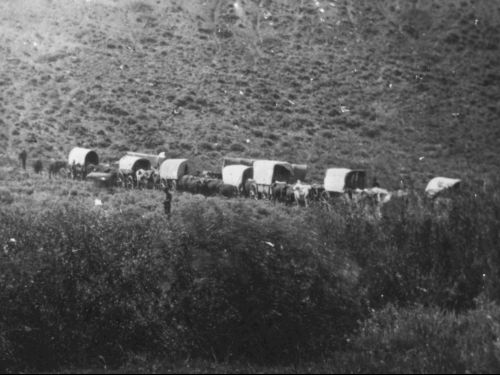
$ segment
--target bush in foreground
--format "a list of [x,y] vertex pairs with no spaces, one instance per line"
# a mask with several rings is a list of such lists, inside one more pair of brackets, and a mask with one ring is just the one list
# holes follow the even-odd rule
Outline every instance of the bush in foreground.
[[361,316],[359,293],[353,280],[340,272],[343,260],[313,236],[305,238],[293,228],[299,224],[271,215],[266,219],[256,220],[246,204],[219,207],[219,200],[202,200],[177,211],[177,222],[171,223],[159,215],[103,214],[81,206],[63,205],[46,211],[34,212],[12,209],[0,211],[0,237],[18,240],[2,253],[0,267],[0,344],[4,350],[0,365],[3,370],[30,369],[46,369],[103,362],[109,366],[118,366],[135,353],[146,353],[154,357],[182,358],[190,355],[220,360],[244,357],[257,362],[294,361],[298,356],[309,357],[318,355],[328,348],[337,347],[352,330]]
[[500,369],[500,307],[496,305],[486,305],[462,314],[447,313],[435,308],[424,308],[420,306],[409,309],[397,309],[391,306],[374,313],[372,317],[364,323],[358,335],[354,337],[351,347],[348,351],[334,355],[337,361],[331,365],[335,371],[361,373],[497,373]]

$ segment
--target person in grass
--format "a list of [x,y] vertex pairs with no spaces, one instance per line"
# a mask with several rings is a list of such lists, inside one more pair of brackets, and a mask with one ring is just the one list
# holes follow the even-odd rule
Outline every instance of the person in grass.
[[23,149],[19,154],[19,159],[21,162],[22,167],[25,171],[26,169],[26,164],[27,154],[26,150]]
[[163,203],[165,214],[166,214],[168,218],[170,218],[171,212],[172,192],[171,194],[170,190],[168,186],[164,188],[165,196],[166,194],[165,199]]

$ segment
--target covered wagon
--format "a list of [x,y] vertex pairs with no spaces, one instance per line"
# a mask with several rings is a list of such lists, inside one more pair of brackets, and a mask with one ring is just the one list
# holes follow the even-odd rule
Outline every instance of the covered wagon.
[[151,162],[146,158],[138,156],[129,155],[125,155],[119,160],[118,171],[118,184],[124,187],[129,188],[133,188],[137,183],[136,177],[136,173],[139,169],[150,170],[151,168]]
[[99,164],[99,158],[97,153],[93,150],[85,148],[79,147],[74,147],[70,152],[68,158],[68,164],[70,168],[72,177],[75,178],[79,178],[83,179],[92,167]]
[[253,166],[253,164],[255,160],[253,159],[244,158],[232,157],[224,157],[223,160],[222,166],[223,170],[226,166],[233,165],[240,165]]
[[436,196],[436,195],[445,191],[454,190],[458,189],[460,186],[461,180],[452,178],[442,177],[436,177],[431,179],[427,185],[425,189],[425,193],[431,198]]
[[363,170],[353,170],[346,168],[331,168],[326,170],[324,181],[324,189],[326,193],[330,194],[330,193],[338,195],[346,193],[350,194],[357,189],[363,190],[366,186],[366,172]]
[[184,176],[190,174],[190,168],[188,159],[165,159],[161,164],[159,169],[159,173],[162,185],[170,187],[176,189],[178,180]]
[[139,157],[142,158],[149,160],[153,168],[159,169],[160,166],[166,158],[165,152],[162,152],[157,155],[153,154],[141,153],[137,152],[127,151],[126,155]]
[[222,173],[222,179],[224,184],[236,187],[240,193],[243,192],[245,184],[248,180],[253,178],[253,166],[235,164],[233,165],[229,165],[223,168]]
[[293,178],[293,169],[290,163],[281,161],[263,160],[258,160],[253,163],[253,179],[255,182],[257,189],[257,193],[259,197],[271,197],[271,185],[275,182],[280,182],[289,183]]
[[293,171],[293,175],[290,181],[290,183],[294,183],[300,180],[302,182],[306,181],[307,169],[308,169],[306,164],[291,164]]

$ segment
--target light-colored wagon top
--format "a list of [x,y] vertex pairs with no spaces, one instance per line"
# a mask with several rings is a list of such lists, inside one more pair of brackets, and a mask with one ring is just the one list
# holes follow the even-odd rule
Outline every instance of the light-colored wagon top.
[[[346,168],[330,168],[326,170],[324,181],[324,187],[325,191],[331,192],[342,193],[347,189],[351,189],[358,188],[362,189],[365,188],[365,171],[361,170],[354,170]],[[362,181],[358,181],[358,179],[362,179]],[[354,178],[356,181],[351,181]]]
[[233,186],[238,187],[244,182],[244,178],[246,177],[250,178],[253,170],[253,167],[244,165],[233,164],[235,165],[229,165],[223,168],[222,173],[222,178],[224,183]]
[[139,169],[144,169],[148,170],[151,169],[151,163],[148,159],[137,156],[125,155],[119,161],[119,170],[123,172],[135,172]]
[[427,185],[425,191],[428,196],[432,197],[440,192],[453,187],[457,186],[461,181],[460,179],[449,178],[445,177],[436,177],[431,179]]
[[188,159],[165,159],[161,164],[159,170],[160,178],[170,180],[176,180],[180,178],[184,175],[189,173]]
[[290,163],[281,161],[265,160],[256,160],[253,164],[253,178],[257,184],[266,185],[271,185],[275,180],[284,181],[288,183],[293,175],[293,169]]
[[89,164],[95,164],[95,165],[99,164],[99,158],[97,153],[93,150],[85,148],[79,147],[74,147],[70,152],[68,158],[68,164],[70,165],[75,164],[79,164],[83,166]]

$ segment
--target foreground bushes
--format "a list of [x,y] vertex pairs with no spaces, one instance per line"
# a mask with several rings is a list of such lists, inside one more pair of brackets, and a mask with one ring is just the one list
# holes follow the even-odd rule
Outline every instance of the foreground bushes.
[[496,305],[485,305],[474,311],[457,315],[443,312],[435,308],[424,308],[420,306],[409,309],[397,309],[391,306],[375,313],[369,320],[364,323],[348,351],[335,354],[336,360],[332,365],[334,372],[379,373],[498,373],[500,369],[500,308]]
[[221,359],[243,356],[256,361],[290,360],[298,355],[309,356],[339,345],[343,337],[352,330],[362,313],[354,280],[339,273],[342,260],[313,237],[303,238],[298,231],[291,232],[287,221],[256,221],[244,216],[245,206],[235,207],[236,213],[220,209],[215,200],[192,204],[178,213],[179,221],[173,224],[158,216],[149,218],[96,213],[81,207],[64,206],[47,212],[31,213],[5,209],[0,215],[1,238],[15,238],[18,242],[7,246],[0,264],[0,304],[1,344],[5,349],[0,364],[4,370],[24,367],[40,369],[79,364],[84,365],[96,360],[114,366],[123,362],[129,354],[145,352],[150,355],[178,357],[191,355]]
[[474,298],[483,293],[491,300],[499,301],[500,272],[500,200],[491,195],[479,196],[465,192],[449,200],[427,201],[417,196],[392,201],[383,208],[382,217],[374,220],[363,208],[340,205],[334,206],[334,213],[311,212],[310,221],[314,221],[323,238],[333,247],[340,249],[360,266],[359,283],[365,288],[367,303],[375,309],[390,303],[402,306],[417,303],[458,311],[474,307]]
[[[89,208],[67,201],[46,209],[11,204],[0,211],[0,354],[0,370],[8,371],[98,365],[118,366],[141,352],[152,358],[208,358],[220,361],[239,359],[262,363],[290,363],[332,354],[344,371],[379,371],[386,370],[417,371],[474,369],[472,357],[458,355],[468,339],[487,353],[492,353],[498,321],[497,308],[467,312],[479,297],[498,302],[499,278],[499,205],[497,200],[465,197],[449,202],[446,211],[414,196],[385,207],[381,218],[364,208],[338,204],[329,211],[291,209],[262,202],[210,199],[191,196],[177,202],[173,214],[175,220],[169,221],[155,211],[139,215],[136,206],[144,213],[143,202],[120,203],[120,211]],[[429,357],[428,365],[416,368],[417,356]],[[482,371],[488,371],[498,363],[490,358]],[[404,336],[403,353],[394,349]],[[461,312],[456,316],[444,313],[440,309]],[[492,315],[491,326],[481,317]],[[482,342],[475,327],[487,337]],[[383,310],[389,302],[398,308]],[[480,326],[469,325],[478,316]],[[376,346],[377,341],[388,343],[385,348]],[[426,306],[414,310],[414,304]]]

